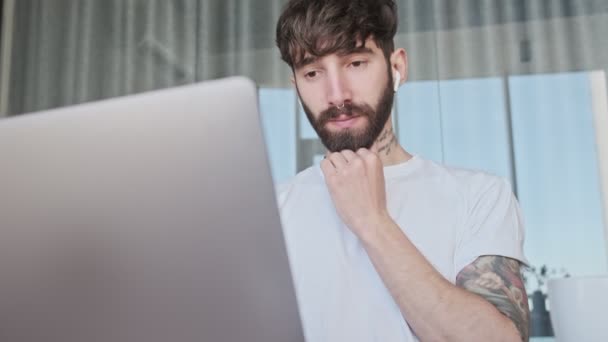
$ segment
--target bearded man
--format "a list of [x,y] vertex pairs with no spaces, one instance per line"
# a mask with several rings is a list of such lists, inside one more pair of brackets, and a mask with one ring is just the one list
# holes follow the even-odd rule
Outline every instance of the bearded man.
[[408,152],[398,143],[393,131],[391,113],[395,92],[407,77],[407,56],[404,49],[393,47],[397,25],[396,4],[391,0],[293,0],[288,2],[277,24],[277,44],[283,59],[293,70],[293,83],[309,120],[328,152],[320,165],[308,168],[278,189],[278,199],[305,335],[309,341],[379,341],[524,341],[528,339],[528,306],[520,271],[521,264],[526,262],[523,252],[523,228],[519,206],[507,181],[489,174],[447,167]]

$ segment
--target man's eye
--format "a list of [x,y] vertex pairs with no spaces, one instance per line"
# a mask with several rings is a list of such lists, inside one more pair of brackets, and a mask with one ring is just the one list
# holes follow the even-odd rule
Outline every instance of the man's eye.
[[312,71],[305,73],[304,77],[305,76],[307,78],[312,78],[316,77],[318,73],[316,72],[318,71]]
[[352,66],[356,68],[363,66],[366,62],[364,61],[355,61],[351,63]]

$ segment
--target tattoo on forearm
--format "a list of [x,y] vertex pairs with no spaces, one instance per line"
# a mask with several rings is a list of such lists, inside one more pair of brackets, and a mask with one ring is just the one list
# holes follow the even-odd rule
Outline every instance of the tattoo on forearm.
[[490,302],[502,313],[511,319],[517,328],[521,336],[523,341],[528,341],[529,319],[529,314],[528,301],[520,270],[520,265],[519,261],[505,257],[497,256],[481,256],[474,262],[463,269],[458,275],[456,280],[456,284],[463,288],[481,296]]

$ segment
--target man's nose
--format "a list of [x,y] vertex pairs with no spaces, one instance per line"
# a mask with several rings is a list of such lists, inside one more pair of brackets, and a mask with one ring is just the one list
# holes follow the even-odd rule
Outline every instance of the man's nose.
[[351,101],[351,93],[350,88],[351,86],[348,81],[344,76],[339,73],[335,73],[327,78],[328,83],[327,88],[327,100],[329,106],[334,106],[339,107],[346,103]]

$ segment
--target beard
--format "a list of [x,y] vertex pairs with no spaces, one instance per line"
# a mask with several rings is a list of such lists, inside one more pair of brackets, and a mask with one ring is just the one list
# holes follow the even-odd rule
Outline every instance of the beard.
[[[392,75],[389,72],[389,81],[383,91],[376,107],[372,108],[369,104],[349,102],[345,103],[343,108],[338,109],[337,107],[333,106],[321,112],[316,119],[309,107],[302,101],[302,105],[310,123],[318,135],[324,146],[331,152],[339,152],[345,150],[356,151],[361,148],[370,148],[376,140],[382,131],[391,113],[394,96]],[[360,116],[368,122],[363,128],[346,128],[339,131],[333,131],[327,128],[328,122],[339,117],[344,115],[350,118]]]

